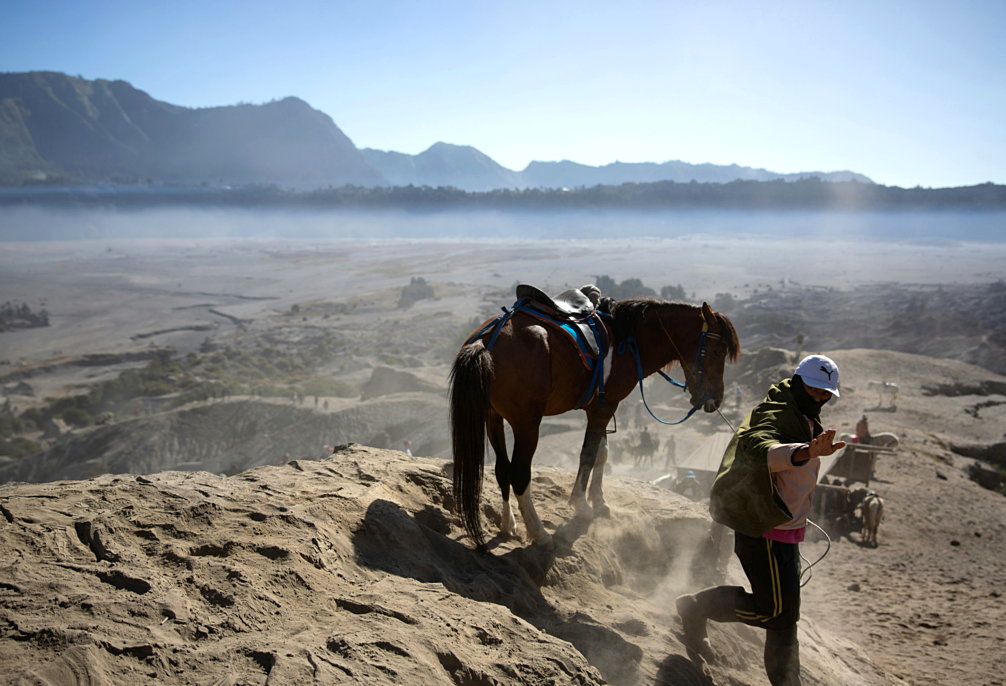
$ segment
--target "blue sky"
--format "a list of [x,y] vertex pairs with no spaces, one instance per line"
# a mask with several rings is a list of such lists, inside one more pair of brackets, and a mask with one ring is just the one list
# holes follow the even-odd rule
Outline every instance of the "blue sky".
[[294,94],[329,115],[358,146],[418,153],[438,141],[475,146],[505,166],[521,170],[529,161],[568,159],[587,164],[672,160],[755,166],[782,172],[852,169],[888,185],[952,186],[1006,180],[1006,2],[813,2],[621,2],[432,2],[147,2],[0,1],[0,71],[53,70],[93,78],[123,79],[163,101],[194,107],[265,101]]

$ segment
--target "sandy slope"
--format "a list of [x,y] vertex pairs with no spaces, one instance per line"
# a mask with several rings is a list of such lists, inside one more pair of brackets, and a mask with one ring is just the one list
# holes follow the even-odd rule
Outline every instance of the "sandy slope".
[[[0,658],[3,683],[131,683],[302,684],[306,683],[555,684],[762,684],[760,635],[740,626],[717,628],[712,636],[725,659],[706,673],[686,656],[669,600],[686,585],[691,553],[708,526],[702,507],[636,480],[615,478],[608,488],[614,516],[591,523],[571,521],[565,503],[573,473],[552,468],[540,469],[533,484],[546,525],[557,532],[558,546],[554,554],[495,539],[491,555],[476,554],[461,537],[448,512],[451,496],[444,462],[352,446],[323,461],[259,468],[229,479],[202,473],[167,472],[149,477],[105,476],[89,481],[0,487],[3,520],[0,532]],[[835,636],[813,621],[807,621],[806,684],[896,684],[850,641]],[[486,514],[498,517],[498,502],[487,489]]]
[[[862,546],[860,534],[854,533],[833,548],[806,589],[803,615],[832,628],[840,635],[861,645],[871,658],[911,684],[1003,684],[1006,671],[1006,511],[1006,498],[970,482],[960,469],[947,465],[947,460],[959,467],[968,461],[946,452],[920,432],[911,432],[897,457],[880,461],[873,487],[885,500],[885,518],[880,529],[877,548]],[[804,555],[813,560],[825,551],[823,543],[804,545]]]

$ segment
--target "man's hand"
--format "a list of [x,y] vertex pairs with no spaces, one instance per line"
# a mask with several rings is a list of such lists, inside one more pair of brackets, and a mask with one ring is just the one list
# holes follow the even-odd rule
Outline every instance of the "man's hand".
[[820,434],[809,443],[808,450],[810,457],[826,457],[831,455],[845,447],[846,443],[843,441],[833,442],[837,431],[834,429],[828,429]]

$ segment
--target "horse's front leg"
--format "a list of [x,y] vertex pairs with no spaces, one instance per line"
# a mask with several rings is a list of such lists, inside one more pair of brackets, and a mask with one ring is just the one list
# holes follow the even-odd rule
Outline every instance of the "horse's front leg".
[[580,455],[580,464],[569,501],[577,516],[593,517],[594,509],[588,504],[586,495],[589,481],[590,482],[590,502],[596,507],[600,505],[602,509],[601,514],[608,514],[608,509],[603,498],[601,483],[603,471],[608,455],[606,435],[606,426],[612,415],[613,409],[606,408],[594,408],[588,411],[588,425]]
[[604,470],[608,457],[608,448],[606,435],[602,435],[600,443],[598,446],[595,462],[593,467],[588,496],[590,504],[593,508],[595,515],[603,517],[610,517],[610,508],[606,503],[603,496],[602,482]]
[[513,516],[509,499],[511,486],[510,475],[510,461],[507,455],[503,418],[493,409],[487,421],[488,437],[496,457],[495,474],[502,498],[502,511],[500,527],[500,535],[504,538],[516,537],[517,533],[516,521]]

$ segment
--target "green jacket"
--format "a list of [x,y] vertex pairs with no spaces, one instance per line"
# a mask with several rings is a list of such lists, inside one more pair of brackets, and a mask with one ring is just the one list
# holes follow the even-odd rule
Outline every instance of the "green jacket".
[[758,537],[794,518],[776,490],[770,472],[767,458],[769,449],[775,444],[807,443],[823,431],[819,416],[813,418],[813,432],[807,420],[798,408],[791,389],[792,379],[787,379],[771,387],[765,399],[749,413],[734,435],[726,450],[711,491],[710,512],[714,521],[752,537]]

